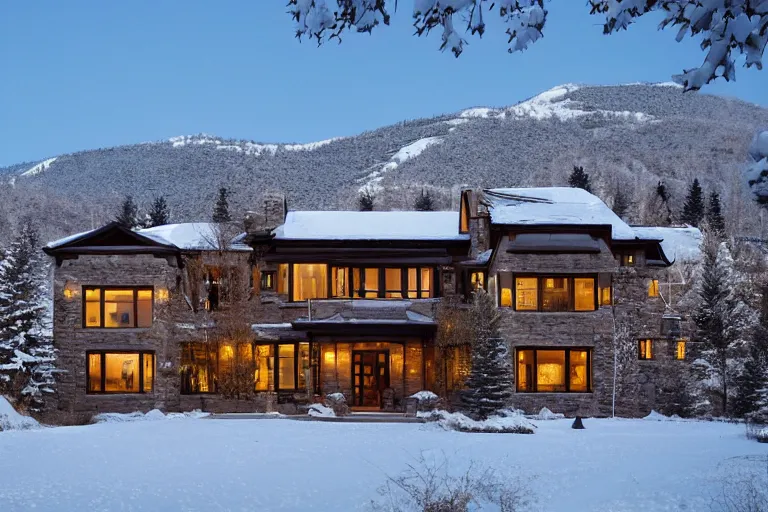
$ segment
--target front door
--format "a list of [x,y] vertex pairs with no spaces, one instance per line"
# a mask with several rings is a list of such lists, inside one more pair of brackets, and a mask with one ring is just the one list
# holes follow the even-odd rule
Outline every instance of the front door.
[[389,356],[388,351],[369,351],[353,351],[353,386],[354,392],[353,405],[367,407],[381,407],[382,392],[389,387]]

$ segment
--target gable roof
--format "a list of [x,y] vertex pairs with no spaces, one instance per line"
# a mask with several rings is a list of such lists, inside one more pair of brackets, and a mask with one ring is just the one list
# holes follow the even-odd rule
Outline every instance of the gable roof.
[[620,218],[600,199],[587,191],[578,188],[562,187],[541,187],[537,188],[502,188],[485,190],[484,195],[489,211],[492,224],[503,225],[519,225],[552,226],[561,225],[574,226],[579,225],[610,226],[613,240],[633,240],[638,238],[634,230]]
[[[138,230],[137,233],[162,243],[169,244],[184,250],[219,250],[221,234],[215,223],[181,223],[177,224],[171,224]],[[249,251],[253,249],[242,242],[242,234],[229,241],[226,250],[243,251]]]
[[633,229],[641,240],[659,240],[663,251],[665,255],[670,261],[685,262],[696,262],[700,260],[702,256],[701,244],[703,239],[702,232],[697,228],[688,226],[684,227],[659,227],[633,226]]
[[442,211],[434,212],[410,211],[292,211],[287,214],[284,224],[272,231],[276,240],[394,240],[400,241],[409,240],[469,240],[469,234],[459,234],[459,213]]

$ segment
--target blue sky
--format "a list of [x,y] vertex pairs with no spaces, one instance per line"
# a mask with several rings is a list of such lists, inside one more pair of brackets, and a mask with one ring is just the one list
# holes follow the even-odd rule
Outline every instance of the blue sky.
[[[603,37],[599,18],[589,16],[585,0],[552,0],[548,6],[550,15],[544,38],[523,53],[508,54],[502,27],[491,18],[483,40],[473,37],[460,59],[439,51],[440,33],[420,38],[411,35],[410,9],[412,0],[403,0],[391,26],[377,28],[372,35],[348,33],[341,45],[296,41],[284,0],[152,2],[144,0],[126,2],[41,0],[32,2],[5,2],[0,9],[0,166],[40,159],[66,152],[162,139],[181,134],[205,133],[266,142],[306,142],[357,133],[399,121],[456,111],[471,106],[507,106],[564,82],[611,84],[641,81],[668,81],[672,74],[701,63],[703,56],[695,39],[674,42],[674,31],[657,32],[658,15],[650,15],[624,33]],[[768,107],[768,72],[737,68],[737,83],[717,82],[704,92],[736,97]]]

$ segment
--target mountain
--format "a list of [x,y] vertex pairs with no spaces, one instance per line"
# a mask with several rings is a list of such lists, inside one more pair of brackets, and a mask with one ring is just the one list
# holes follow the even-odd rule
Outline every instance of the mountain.
[[[287,194],[290,209],[353,208],[360,187],[376,188],[383,207],[408,208],[414,192],[424,186],[435,187],[442,207],[451,207],[452,189],[460,185],[491,187],[563,185],[573,165],[581,165],[590,174],[596,193],[610,204],[618,186],[630,192],[637,204],[632,221],[643,222],[648,216],[643,198],[663,179],[675,201],[682,201],[689,181],[698,176],[705,189],[717,189],[727,201],[741,195],[741,172],[747,159],[747,149],[756,129],[768,126],[768,109],[734,99],[687,92],[672,84],[636,84],[616,86],[580,86],[566,83],[513,106],[496,108],[478,107],[428,119],[411,120],[356,135],[307,144],[267,144],[202,135],[176,137],[164,141],[79,152],[0,169],[0,176],[13,190],[4,194],[34,194],[58,205],[64,212],[31,211],[56,231],[67,231],[109,218],[127,193],[146,206],[155,195],[166,195],[175,221],[208,220],[220,185],[232,189],[231,206],[238,213],[255,206],[261,192],[279,190]],[[6,203],[6,215],[14,216]]]

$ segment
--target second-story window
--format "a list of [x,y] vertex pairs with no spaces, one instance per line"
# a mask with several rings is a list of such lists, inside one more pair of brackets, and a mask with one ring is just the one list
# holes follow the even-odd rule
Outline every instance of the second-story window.
[[153,314],[153,287],[92,287],[83,287],[84,304],[83,311],[83,328],[136,328],[151,327]]
[[633,254],[622,254],[621,257],[621,266],[634,266],[635,264],[635,255]]
[[293,301],[303,301],[308,299],[323,298],[328,298],[328,285],[327,276],[328,266],[325,264],[293,264],[293,273],[292,278],[293,282],[292,297]]
[[[564,312],[573,311],[580,312],[593,311],[597,308],[598,296],[595,277],[589,276],[572,277],[568,276],[518,276],[512,279],[511,273],[503,272],[499,274],[500,292],[499,303],[501,307],[513,307],[517,311]],[[514,282],[514,290],[511,288]]]
[[659,297],[660,295],[659,282],[657,279],[653,279],[649,282],[648,289],[648,297]]
[[653,342],[650,338],[645,340],[639,340],[638,345],[638,358],[641,360],[653,360]]

